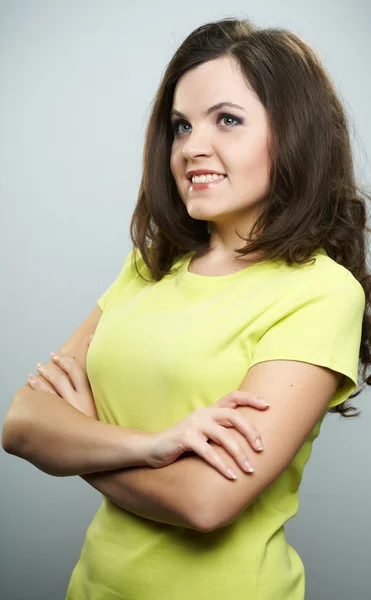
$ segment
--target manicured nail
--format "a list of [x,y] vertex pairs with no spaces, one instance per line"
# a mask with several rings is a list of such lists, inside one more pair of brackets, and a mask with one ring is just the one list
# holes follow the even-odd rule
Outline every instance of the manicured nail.
[[265,399],[259,398],[258,397],[259,401],[263,402],[265,406],[269,407],[271,405],[268,403],[264,400]]
[[258,450],[263,450],[264,447],[263,446],[262,442],[260,438],[257,438],[256,441],[256,445],[257,443]]
[[247,460],[246,460],[244,464],[245,464],[246,467],[248,472],[254,472],[254,469]]
[[237,475],[229,468],[228,467],[227,471],[230,476],[234,479],[237,479]]

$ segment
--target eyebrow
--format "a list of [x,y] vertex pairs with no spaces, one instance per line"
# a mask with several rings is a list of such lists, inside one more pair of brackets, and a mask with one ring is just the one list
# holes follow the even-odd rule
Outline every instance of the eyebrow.
[[[246,113],[247,111],[242,107],[234,103],[227,101],[223,101],[221,102],[216,104],[207,109],[203,114],[205,117],[209,115],[215,111],[220,109],[224,107],[230,107],[239,109]],[[170,114],[170,118],[175,115],[186,119],[186,115],[181,112],[176,110],[177,109],[172,109]]]

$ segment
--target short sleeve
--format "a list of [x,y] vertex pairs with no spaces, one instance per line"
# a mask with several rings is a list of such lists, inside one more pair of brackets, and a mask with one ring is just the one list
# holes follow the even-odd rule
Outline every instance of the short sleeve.
[[129,282],[132,275],[131,266],[132,257],[134,250],[131,250],[127,256],[125,260],[121,270],[118,276],[98,299],[97,303],[103,313],[106,313],[111,307],[117,299],[121,293],[127,283]]
[[357,280],[342,276],[315,286],[310,289],[298,291],[288,310],[265,331],[255,347],[250,367],[260,362],[279,359],[306,362],[325,367],[344,374],[334,396],[328,404],[328,408],[344,402],[356,389],[358,382],[358,367],[363,317],[365,306],[365,295],[362,287]]

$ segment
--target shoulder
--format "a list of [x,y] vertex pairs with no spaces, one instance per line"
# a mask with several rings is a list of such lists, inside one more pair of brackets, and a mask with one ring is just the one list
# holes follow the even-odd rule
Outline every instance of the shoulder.
[[313,273],[319,278],[326,278],[331,281],[340,283],[345,281],[349,282],[349,286],[353,285],[356,289],[364,291],[360,283],[352,273],[347,268],[340,264],[330,257],[328,255],[324,249],[320,249],[314,256],[315,260]]
[[311,298],[338,297],[342,297],[349,298],[349,301],[365,305],[365,293],[361,284],[349,270],[328,256],[324,249],[320,249],[311,257],[315,260],[304,264],[296,264],[289,266],[284,264],[283,269],[286,275],[282,280],[292,294],[292,298],[300,301],[301,297],[309,301]]

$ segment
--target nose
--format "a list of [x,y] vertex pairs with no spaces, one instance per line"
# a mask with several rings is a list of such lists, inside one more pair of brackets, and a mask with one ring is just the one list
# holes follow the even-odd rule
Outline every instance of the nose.
[[188,139],[183,145],[182,154],[187,160],[191,160],[198,156],[208,156],[212,155],[213,151],[212,145],[204,138],[198,137],[197,139],[191,135]]

